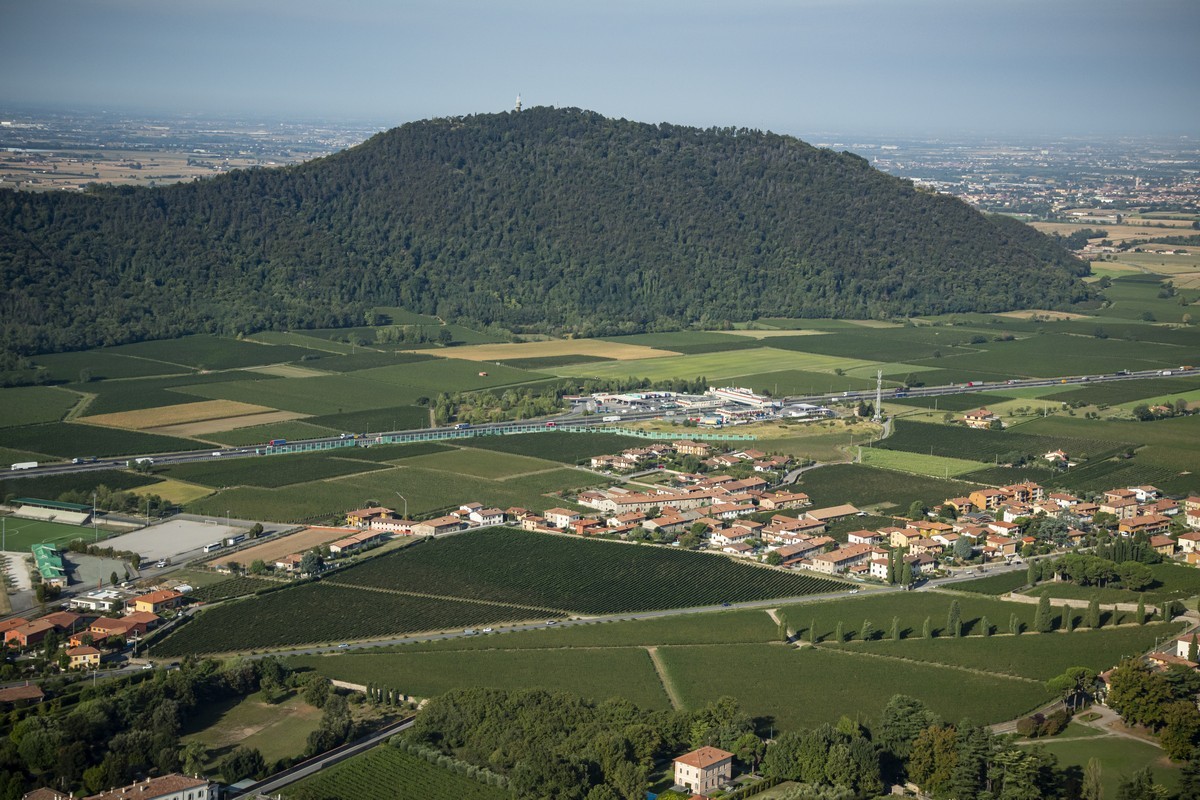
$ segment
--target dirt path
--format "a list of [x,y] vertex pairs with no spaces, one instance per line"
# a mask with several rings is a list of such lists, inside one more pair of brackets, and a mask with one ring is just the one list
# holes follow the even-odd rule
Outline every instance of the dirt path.
[[668,675],[665,666],[658,655],[658,649],[655,645],[646,648],[659,679],[672,705],[675,710],[684,710],[684,705],[677,689]]

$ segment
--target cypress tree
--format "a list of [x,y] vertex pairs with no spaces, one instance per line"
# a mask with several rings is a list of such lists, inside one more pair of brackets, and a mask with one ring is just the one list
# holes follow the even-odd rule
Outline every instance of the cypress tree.
[[1197,636],[1194,632],[1189,643],[1188,654],[1188,660],[1194,663],[1200,663],[1200,650],[1198,650],[1198,645]]
[[1010,634],[1017,635],[1021,634],[1021,623],[1017,614],[1015,612],[1010,614],[1009,629]]
[[956,599],[951,601],[948,613],[947,625],[947,629],[952,637],[959,637],[961,628],[961,612],[959,603]]
[[981,620],[981,632],[982,636],[987,637],[991,636],[991,624],[989,619],[987,616],[983,616]]
[[1028,563],[1027,572],[1027,584],[1033,587],[1037,583],[1040,571],[1037,563],[1032,561]]
[[816,645],[817,640],[816,625],[815,618],[813,618],[810,623],[810,626],[808,631],[810,644]]
[[899,617],[894,615],[892,622],[891,631],[891,639],[894,641],[900,641],[900,634]]
[[1048,595],[1043,595],[1039,600],[1037,609],[1034,620],[1034,629],[1039,633],[1046,633],[1052,630],[1053,626],[1053,621],[1051,613],[1050,601]]
[[922,630],[922,634],[923,638],[928,639],[932,638],[931,617],[926,616],[924,622]]
[[1136,614],[1137,618],[1137,624],[1144,625],[1146,621],[1145,605],[1144,596],[1139,595]]
[[873,635],[873,629],[871,621],[868,619],[864,619],[860,632],[860,641],[870,641]]
[[1072,609],[1070,605],[1064,602],[1063,609],[1063,629],[1067,632],[1072,632],[1074,628],[1074,617]]
[[1089,603],[1087,614],[1087,624],[1089,628],[1098,629],[1101,627],[1101,614],[1099,604],[1098,597],[1093,596]]
[[835,641],[838,643],[843,643],[845,640],[844,633],[844,629],[843,622],[839,621],[836,626],[835,633]]

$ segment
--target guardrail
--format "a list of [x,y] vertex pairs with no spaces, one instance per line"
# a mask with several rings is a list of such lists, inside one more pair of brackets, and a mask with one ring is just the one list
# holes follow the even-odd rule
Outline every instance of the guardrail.
[[643,439],[686,439],[702,441],[753,441],[758,437],[748,434],[705,433],[692,431],[658,431],[608,426],[558,424],[551,426],[544,423],[531,424],[493,428],[442,429],[438,430],[379,434],[343,439],[312,442],[300,442],[256,448],[256,453],[267,455],[317,451],[359,446],[368,447],[377,444],[395,444],[477,438],[478,437],[541,433],[567,432],[576,433],[608,433]]

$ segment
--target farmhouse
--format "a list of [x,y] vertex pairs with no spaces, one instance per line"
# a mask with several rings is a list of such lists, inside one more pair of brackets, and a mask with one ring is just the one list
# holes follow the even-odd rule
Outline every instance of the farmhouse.
[[372,520],[379,518],[385,518],[392,517],[395,513],[393,510],[381,507],[370,508],[357,510],[347,513],[346,518],[348,524],[356,527],[363,528],[368,526]]
[[838,520],[853,515],[858,515],[862,513],[859,509],[852,505],[847,504],[817,509],[810,509],[804,513],[810,519],[826,523]]
[[419,536],[433,536],[464,530],[468,526],[460,518],[453,516],[444,516],[427,521],[416,523],[412,526],[413,534]]
[[44,699],[45,695],[41,687],[35,684],[27,684],[22,686],[18,686],[0,689],[0,708],[7,704],[40,702]]
[[177,606],[184,596],[175,590],[159,590],[135,598],[133,602],[135,610],[158,614],[163,610]]
[[404,535],[412,534],[413,521],[404,519],[395,519],[384,517],[376,517],[369,522],[368,527],[369,530],[376,533],[390,533]]
[[718,789],[722,784],[731,780],[733,754],[713,747],[702,747],[674,759],[675,777],[675,784],[700,794]]
[[1169,556],[1173,555],[1175,550],[1175,541],[1170,536],[1164,535],[1156,535],[1149,538],[1148,542],[1149,546],[1162,555]]
[[69,658],[69,669],[90,669],[98,667],[100,663],[101,651],[94,647],[90,646],[80,646],[67,649],[66,653]]
[[547,523],[557,528],[567,528],[574,522],[580,519],[582,515],[578,512],[558,507],[544,510],[543,515]]
[[367,531],[329,543],[330,554],[334,556],[341,556],[369,546],[383,542],[385,537],[383,533],[374,531]]
[[981,408],[975,411],[971,411],[964,414],[962,421],[968,427],[976,429],[985,429],[991,427],[992,423],[1000,421],[1000,417],[994,413],[985,408]]
[[826,574],[836,574],[844,572],[852,567],[868,562],[879,550],[871,545],[863,544],[846,546],[828,553],[811,557],[812,570]]
[[303,556],[297,553],[293,553],[276,560],[274,564],[275,569],[290,573],[299,570],[301,564],[303,560]]

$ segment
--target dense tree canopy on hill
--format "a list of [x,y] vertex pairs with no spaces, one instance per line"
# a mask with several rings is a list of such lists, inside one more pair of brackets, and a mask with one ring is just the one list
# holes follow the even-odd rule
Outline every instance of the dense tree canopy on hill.
[[200,331],[231,333],[273,327],[325,327],[359,321],[368,307],[383,304],[475,323],[588,334],[660,329],[766,315],[856,317],[1061,306],[1088,293],[1078,278],[1087,268],[1052,241],[1015,220],[981,215],[956,199],[917,190],[909,182],[879,173],[857,156],[815,148],[793,138],[755,131],[639,124],[573,109],[539,108],[521,112],[432,120],[404,125],[336,155],[288,168],[241,171],[203,182],[152,189],[102,188],[81,194],[0,192],[0,332],[22,353],[133,341]]

